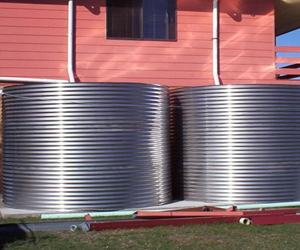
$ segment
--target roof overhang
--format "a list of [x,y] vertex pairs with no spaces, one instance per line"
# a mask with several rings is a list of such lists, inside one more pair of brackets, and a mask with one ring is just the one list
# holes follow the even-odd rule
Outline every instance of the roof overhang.
[[276,34],[277,36],[299,28],[300,28],[300,0],[275,0],[275,20]]

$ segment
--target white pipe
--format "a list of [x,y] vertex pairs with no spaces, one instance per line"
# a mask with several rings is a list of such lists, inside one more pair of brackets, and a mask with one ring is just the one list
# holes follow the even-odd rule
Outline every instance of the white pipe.
[[48,79],[46,79],[31,78],[13,77],[0,77],[0,82],[24,82],[41,83],[58,83],[69,82],[66,80]]
[[[268,208],[272,208],[289,207],[299,207],[300,205],[300,201],[295,201],[291,202],[287,202],[271,203],[253,204],[249,204],[237,205],[237,209],[241,210],[244,209],[251,209]],[[217,206],[217,207],[226,209],[232,206],[232,205],[226,205],[222,206]]]
[[215,85],[221,85],[220,81],[219,72],[219,28],[218,30],[219,24],[219,0],[213,0],[213,76]]
[[247,218],[241,218],[239,221],[239,223],[243,225],[247,225],[247,226],[252,224],[252,223],[251,219]]
[[69,81],[71,82],[75,82],[74,70],[73,66],[74,60],[74,2],[73,0],[69,0],[68,5],[68,67]]

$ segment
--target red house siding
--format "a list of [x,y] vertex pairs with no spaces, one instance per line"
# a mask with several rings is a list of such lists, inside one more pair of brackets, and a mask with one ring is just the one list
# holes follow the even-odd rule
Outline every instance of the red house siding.
[[[178,38],[177,42],[153,41],[119,40],[106,40],[106,15],[105,0],[101,0],[100,5],[100,11],[94,14],[87,8],[79,3],[77,10],[77,39],[76,43],[77,69],[77,74],[81,81],[123,81],[146,82],[165,84],[170,86],[189,85],[205,85],[212,84],[212,13],[212,1],[202,0],[177,0],[177,20]],[[220,33],[221,38],[220,45],[221,64],[220,68],[222,77],[224,83],[252,83],[262,80],[271,80],[275,78],[274,49],[275,44],[274,27],[274,8],[272,0],[221,0]],[[90,1],[84,1],[88,6]]]
[[67,28],[68,22],[67,1],[40,1],[42,4],[37,4],[38,1],[16,1],[0,1],[0,76],[30,77],[68,79],[66,67],[67,67]]
[[[212,84],[211,70],[212,66],[212,1],[202,0],[177,0],[177,20],[178,40],[172,42],[162,41],[106,40],[106,13],[105,0],[77,0],[76,15],[76,72],[80,81],[105,81],[146,82],[163,84],[171,86],[186,85],[205,85]],[[32,77],[68,79],[67,70],[67,1],[54,0],[38,1],[17,0],[13,1],[1,0],[0,5],[0,76]],[[225,84],[232,83],[253,83],[269,81],[275,78],[274,49],[274,8],[272,0],[221,0],[220,29],[220,46],[221,76]]]

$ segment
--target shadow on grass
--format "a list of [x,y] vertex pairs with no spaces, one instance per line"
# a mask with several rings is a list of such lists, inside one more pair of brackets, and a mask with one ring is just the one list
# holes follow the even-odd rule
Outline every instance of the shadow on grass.
[[[36,238],[33,231],[32,231],[27,228],[26,232],[24,229],[25,228],[21,228],[20,225],[20,224],[8,224],[4,225],[0,225],[0,250],[5,249],[6,244],[10,244],[20,240],[24,240],[29,238],[32,243],[34,243],[36,242]],[[26,226],[25,224],[22,224],[22,227],[27,227]]]

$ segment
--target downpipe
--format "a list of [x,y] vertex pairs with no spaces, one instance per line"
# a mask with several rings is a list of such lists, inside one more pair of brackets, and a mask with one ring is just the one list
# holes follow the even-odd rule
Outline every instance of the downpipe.
[[219,0],[213,0],[213,39],[212,37],[213,43],[213,74],[214,84],[217,85],[221,85],[221,83],[219,75]]

